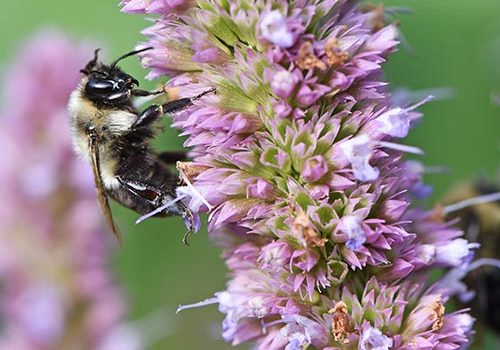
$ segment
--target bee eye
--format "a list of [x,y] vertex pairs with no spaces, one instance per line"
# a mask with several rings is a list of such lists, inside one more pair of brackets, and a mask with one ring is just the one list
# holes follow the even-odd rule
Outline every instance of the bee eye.
[[115,89],[117,84],[114,81],[105,79],[93,78],[92,77],[87,84],[86,88],[89,92],[100,93],[113,92]]

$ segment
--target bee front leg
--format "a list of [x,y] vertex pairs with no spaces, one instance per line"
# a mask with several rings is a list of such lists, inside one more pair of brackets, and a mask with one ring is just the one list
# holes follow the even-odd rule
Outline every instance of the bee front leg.
[[164,91],[166,90],[162,89],[152,91],[148,91],[140,89],[135,89],[131,91],[131,95],[137,97],[145,97],[149,96],[162,94],[166,92]]
[[163,113],[174,113],[179,111],[188,107],[195,101],[208,94],[217,92],[215,88],[212,88],[199,94],[193,97],[187,98],[182,98],[177,100],[171,101],[167,103],[162,105],[163,111]]
[[216,91],[214,87],[196,96],[188,98],[183,98],[176,100],[160,105],[152,105],[144,110],[137,118],[133,124],[132,127],[133,130],[139,128],[147,126],[159,119],[163,115],[169,113],[174,113],[182,110],[188,107],[196,100],[210,93],[214,93]]
[[163,109],[162,106],[158,105],[152,105],[147,108],[140,114],[137,117],[137,118],[131,126],[132,130],[135,130],[143,127],[147,127],[148,126],[161,117],[163,113]]

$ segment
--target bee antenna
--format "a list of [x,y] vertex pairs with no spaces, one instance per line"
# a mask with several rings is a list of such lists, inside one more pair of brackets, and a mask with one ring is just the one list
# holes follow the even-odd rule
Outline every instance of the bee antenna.
[[126,58],[140,53],[145,51],[153,49],[153,47],[148,47],[141,49],[132,51],[125,54],[116,59],[111,65],[110,67],[111,69],[115,67],[118,63],[120,61]]
[[100,48],[96,48],[94,52],[94,56],[92,60],[88,62],[84,69],[80,70],[81,73],[88,75],[96,65],[98,60],[98,54],[101,49]]
[[96,64],[98,59],[98,55],[101,50],[101,48],[98,48],[94,50],[94,57],[92,61],[90,61],[94,64]]

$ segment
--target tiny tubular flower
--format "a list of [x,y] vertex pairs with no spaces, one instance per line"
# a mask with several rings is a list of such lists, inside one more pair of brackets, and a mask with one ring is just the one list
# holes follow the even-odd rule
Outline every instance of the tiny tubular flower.
[[260,25],[260,29],[263,37],[271,42],[276,45],[284,48],[288,48],[292,46],[295,42],[295,38],[293,32],[289,28],[286,19],[281,12],[277,10],[273,10],[265,14],[261,21]]
[[351,164],[355,178],[361,181],[372,181],[378,178],[380,171],[376,168],[370,165],[369,161],[372,156],[373,150],[373,144],[367,135],[360,135],[343,142],[340,146],[344,154]]
[[435,98],[431,95],[421,101],[411,106],[406,108],[396,107],[388,110],[382,113],[376,120],[382,124],[381,131],[386,134],[395,137],[402,138],[407,136],[410,128],[410,124],[412,120],[412,116],[411,112],[422,105]]
[[286,70],[280,70],[273,74],[271,80],[271,88],[274,93],[278,96],[285,99],[289,97],[292,93],[296,86],[299,81],[296,74],[294,74]]
[[328,171],[328,166],[322,155],[316,155],[306,160],[302,172],[302,176],[306,181],[310,182],[314,182],[320,180]]
[[369,326],[362,331],[358,347],[359,350],[388,350],[392,348],[393,344],[393,340],[389,337],[383,334],[379,329]]
[[342,218],[339,224],[340,230],[346,233],[348,238],[346,243],[346,247],[351,250],[358,250],[366,241],[366,236],[364,231],[361,225],[361,220],[357,217],[352,215],[350,216],[346,216]]
[[441,245],[437,245],[436,248],[435,262],[441,264],[452,266],[459,266],[464,263],[471,253],[471,249],[480,247],[478,243],[470,243],[466,240],[462,238],[458,238]]

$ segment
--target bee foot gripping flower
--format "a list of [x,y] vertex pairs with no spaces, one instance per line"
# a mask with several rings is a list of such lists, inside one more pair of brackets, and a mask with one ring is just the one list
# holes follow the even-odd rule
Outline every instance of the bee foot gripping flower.
[[193,159],[184,174],[190,209],[195,212],[208,212],[208,232],[223,246],[230,277],[226,290],[203,302],[182,307],[178,310],[216,303],[226,316],[222,328],[223,339],[236,345],[252,341],[260,349],[303,349],[309,346],[324,349],[373,349],[460,348],[470,340],[472,320],[465,312],[447,313],[445,307],[449,295],[426,284],[424,276],[435,267],[452,268],[464,262],[474,246],[460,238],[461,232],[428,212],[408,209],[414,196],[407,190],[423,193],[422,172],[402,159],[405,153],[423,154],[420,149],[399,143],[420,115],[416,109],[430,100],[430,96],[409,107],[392,104],[386,82],[382,80],[381,67],[398,43],[396,26],[384,24],[383,7],[367,7],[354,0],[283,1],[249,0],[198,2],[184,2],[182,8],[160,6],[165,1],[153,0],[146,3],[123,1],[125,12],[153,12],[150,8],[162,8],[154,25],[145,32],[152,50],[141,53],[144,65],[151,69],[150,77],[170,75],[169,87],[178,89],[181,98],[214,88],[218,91],[174,116],[174,126],[186,137]]

